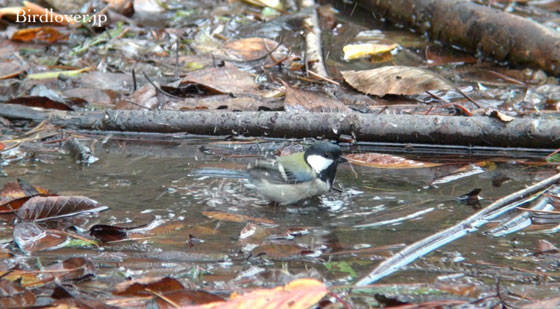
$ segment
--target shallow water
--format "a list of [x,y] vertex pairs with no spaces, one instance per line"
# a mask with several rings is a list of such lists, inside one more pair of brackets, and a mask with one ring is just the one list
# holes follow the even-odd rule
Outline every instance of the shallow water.
[[[344,192],[332,192],[319,199],[288,207],[273,207],[245,186],[244,180],[188,176],[193,168],[216,167],[242,170],[247,163],[265,154],[254,149],[272,149],[282,143],[250,144],[219,142],[205,139],[157,142],[123,140],[117,138],[102,146],[98,144],[94,153],[101,159],[89,167],[81,166],[66,154],[43,154],[40,161],[12,163],[4,169],[8,176],[0,179],[0,185],[14,181],[17,176],[32,184],[41,186],[64,195],[83,195],[107,205],[111,209],[93,217],[83,228],[97,223],[133,226],[142,222],[140,214],[150,215],[162,224],[158,229],[137,235],[146,240],[108,245],[101,250],[83,249],[63,249],[35,254],[46,258],[59,259],[66,255],[87,255],[106,266],[117,260],[127,275],[165,275],[188,276],[198,265],[204,269],[203,279],[217,284],[244,277],[243,272],[259,266],[257,273],[267,273],[284,265],[292,275],[314,268],[334,283],[350,283],[368,273],[376,264],[408,244],[452,225],[477,211],[475,207],[460,202],[455,198],[476,188],[482,188],[481,208],[501,197],[551,175],[553,171],[504,160],[479,174],[433,187],[428,185],[436,178],[447,175],[465,164],[465,158],[461,158],[461,164],[446,164],[440,167],[416,169],[388,169],[343,165],[338,168],[337,181]],[[483,265],[512,266],[530,269],[537,267],[531,257],[536,240],[552,238],[547,235],[520,233],[500,238],[492,238],[476,232],[437,251],[387,278],[382,282],[431,282],[439,276],[457,273],[467,276],[475,271],[477,279],[492,279],[492,272],[484,274]],[[207,211],[237,214],[257,218],[238,222],[210,219]],[[355,274],[327,270],[323,265],[327,260],[349,262]],[[252,220],[260,228],[254,236],[240,240],[240,232]],[[258,282],[250,275],[250,285],[282,284],[280,279]],[[99,269],[108,272],[100,278],[117,280],[109,267]],[[188,247],[189,235],[204,241]],[[288,232],[300,228],[304,235],[287,236]],[[1,234],[5,239],[10,237],[10,229],[6,225]],[[269,224],[258,223],[260,219],[269,219]],[[498,187],[499,180],[508,179]]]

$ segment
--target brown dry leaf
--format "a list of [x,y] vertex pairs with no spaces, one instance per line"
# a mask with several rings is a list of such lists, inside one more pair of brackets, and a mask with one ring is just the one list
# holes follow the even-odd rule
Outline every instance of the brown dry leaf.
[[238,223],[250,221],[267,224],[274,224],[273,220],[252,217],[244,215],[230,213],[215,211],[203,211],[201,214],[211,219]]
[[34,223],[28,222],[21,222],[16,224],[13,230],[13,239],[21,250],[25,252],[30,253],[45,250],[50,250],[58,248],[64,245],[67,240],[67,237],[51,230],[44,229]]
[[60,110],[71,111],[75,109],[65,102],[55,101],[47,97],[41,96],[21,96],[23,97],[14,98],[7,101],[6,103],[22,105],[32,107],[38,107],[46,109],[55,109]]
[[21,287],[20,282],[12,282],[1,278],[0,283],[0,307],[4,308],[21,307],[26,307],[34,305],[36,300],[35,296],[32,292]]
[[170,292],[180,290],[184,290],[184,286],[177,280],[172,278],[166,277],[160,278],[142,278],[140,279],[127,281],[117,284],[113,292],[114,295],[125,296],[139,296],[154,295],[151,291],[160,292],[158,293],[166,292]]
[[129,100],[124,100],[118,103],[115,108],[118,109],[130,109],[135,110],[142,109],[149,109],[147,110],[155,109],[159,103],[157,96],[157,90],[150,84],[146,84],[131,94]]
[[520,308],[527,309],[533,309],[554,308],[559,308],[560,306],[560,297],[556,297],[548,299],[537,301],[533,303],[526,305]]
[[6,60],[0,63],[0,67],[2,68],[2,72],[0,72],[0,80],[8,79],[11,78],[15,78],[25,72],[25,68],[24,67],[18,60],[14,59],[6,59]]
[[188,73],[182,80],[181,84],[194,83],[215,93],[220,94],[249,94],[256,95],[260,94],[259,86],[248,72],[242,71],[234,67],[228,66],[230,67],[224,67],[206,68]]
[[535,252],[537,254],[555,253],[559,253],[560,251],[554,244],[546,240],[537,240],[537,246]]
[[58,278],[59,280],[63,280],[78,279],[95,273],[95,267],[91,261],[83,257],[72,257],[74,258],[69,258],[63,261],[52,264],[43,268],[44,273],[41,274],[41,279],[44,281],[49,281]]
[[20,208],[16,212],[17,216],[22,220],[29,221],[42,221],[57,218],[72,216],[85,213],[98,212],[107,209],[107,206],[100,205],[97,201],[81,196],[50,196],[46,197],[42,196],[37,196],[30,199]]
[[[18,179],[18,182],[7,183],[0,192],[0,213],[9,213],[19,208],[29,199],[35,196],[40,195],[44,196],[55,195],[46,189],[36,186],[32,186],[20,179]],[[9,206],[6,204],[10,204]]]
[[286,111],[295,112],[307,111],[312,112],[348,112],[349,108],[342,103],[327,96],[322,94],[301,90],[293,88],[284,83],[286,89],[286,93],[284,102]]
[[343,71],[341,72],[346,82],[356,89],[366,94],[381,96],[388,94],[401,95],[411,95],[423,93],[430,90],[451,90],[456,88],[440,76],[433,72],[413,67],[401,66],[385,66],[380,68],[360,71]]
[[213,96],[198,98],[187,98],[180,102],[174,102],[167,105],[172,108],[176,106],[181,110],[219,110],[242,111],[276,110],[282,109],[283,104],[276,99],[272,99],[260,97],[243,95],[232,97],[228,95],[213,95]]
[[262,308],[266,309],[279,308],[309,308],[314,305],[328,293],[326,286],[321,282],[317,280],[304,278],[293,281],[282,287],[278,287],[273,289],[259,289],[243,294],[239,294],[233,293],[229,301],[223,303],[207,304],[204,308],[224,309],[243,308]]
[[494,118],[506,123],[509,122],[513,121],[515,118],[507,115],[499,111],[495,110],[494,110],[490,112],[489,116],[492,118]]
[[130,17],[134,12],[133,4],[134,0],[104,0],[104,2],[108,3],[109,7],[110,8],[115,11],[125,16]]
[[211,303],[222,302],[225,300],[221,297],[202,290],[191,290],[183,289],[169,292],[165,292],[161,293],[162,297],[158,297],[157,301],[158,305],[158,308],[176,308],[166,301],[166,300],[170,301],[174,304],[178,305],[182,307],[194,305],[202,305]]
[[387,154],[375,153],[361,153],[357,154],[349,154],[344,156],[350,163],[360,165],[379,168],[399,169],[414,168],[423,168],[441,166],[441,163],[425,162],[411,160],[401,157]]
[[266,38],[254,37],[230,41],[224,45],[223,50],[224,54],[233,60],[240,61],[251,61],[259,59],[271,53],[276,54],[275,57],[277,58],[281,57],[280,52],[287,49],[283,46],[278,47],[278,42]]
[[300,257],[305,254],[308,248],[301,247],[294,243],[282,243],[280,244],[267,244],[259,246],[252,250],[252,255],[255,256],[266,255],[266,257],[279,259],[281,258]]
[[60,33],[57,29],[52,27],[45,26],[43,27],[27,28],[18,30],[12,35],[10,39],[15,41],[30,42],[34,40],[45,42],[51,44],[58,41],[68,39],[68,34],[64,34]]

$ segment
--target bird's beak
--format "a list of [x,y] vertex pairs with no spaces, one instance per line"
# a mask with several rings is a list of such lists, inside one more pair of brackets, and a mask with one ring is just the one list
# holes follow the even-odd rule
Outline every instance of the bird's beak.
[[337,160],[337,163],[342,163],[347,162],[349,161],[345,158],[341,156],[341,158],[340,156]]

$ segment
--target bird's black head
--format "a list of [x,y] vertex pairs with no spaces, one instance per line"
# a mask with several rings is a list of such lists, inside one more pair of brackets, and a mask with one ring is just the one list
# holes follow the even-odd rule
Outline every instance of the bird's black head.
[[332,185],[335,177],[337,164],[348,161],[342,156],[342,152],[339,146],[328,142],[319,142],[314,144],[305,151],[304,157],[306,162],[318,175],[322,180],[327,181]]

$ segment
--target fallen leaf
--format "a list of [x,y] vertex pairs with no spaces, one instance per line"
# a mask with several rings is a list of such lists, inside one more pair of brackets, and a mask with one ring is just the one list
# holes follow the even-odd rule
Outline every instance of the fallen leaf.
[[283,103],[277,99],[265,98],[258,96],[239,95],[239,96],[232,97],[228,95],[214,95],[212,96],[197,98],[187,98],[182,101],[168,104],[170,108],[176,106],[181,110],[218,110],[241,111],[277,110],[281,110],[283,107]]
[[113,295],[124,296],[138,296],[153,295],[151,291],[160,292],[158,293],[175,291],[184,289],[184,287],[178,280],[168,277],[161,278],[144,278],[133,280],[123,282],[116,285],[113,291]]
[[210,90],[211,91],[218,94],[251,94],[256,95],[260,94],[259,86],[248,72],[243,71],[231,66],[224,67],[206,68],[205,69],[194,71],[189,73],[182,79],[181,84],[193,83]]
[[560,252],[560,250],[554,244],[549,241],[542,239],[541,240],[537,240],[537,245],[535,254],[556,254]]
[[54,79],[58,78],[63,75],[66,77],[75,77],[85,72],[91,71],[94,69],[91,67],[81,68],[83,69],[71,70],[61,71],[43,72],[31,74],[30,74],[26,77],[29,79],[45,79],[54,78]]
[[300,258],[309,250],[294,243],[281,243],[279,244],[265,244],[254,248],[251,252],[253,256],[257,256],[264,255],[269,258],[281,259],[284,258],[291,258],[295,257]]
[[411,95],[423,93],[430,90],[453,90],[455,87],[435,73],[425,70],[413,67],[401,66],[385,66],[380,68],[360,71],[343,71],[341,72],[346,82],[356,89],[366,94],[381,96],[388,94],[401,95]]
[[53,27],[44,26],[44,27],[25,28],[17,31],[10,37],[11,40],[16,41],[26,42],[37,41],[45,42],[51,44],[61,40],[68,40],[68,34],[63,34]]
[[42,221],[57,218],[72,216],[85,213],[98,212],[109,208],[106,206],[100,205],[97,201],[81,196],[50,196],[46,197],[42,196],[37,196],[30,199],[20,208],[16,212],[17,217],[26,221]]
[[22,65],[18,59],[5,59],[4,61],[0,63],[0,67],[2,67],[2,71],[0,74],[0,80],[8,79],[11,78],[15,78],[19,76],[25,72],[24,66]]
[[279,0],[243,0],[246,2],[253,5],[263,7],[268,7],[273,8],[277,10],[282,10],[283,8],[282,2]]
[[108,242],[122,240],[127,238],[128,234],[127,229],[115,226],[105,225],[95,225],[91,227],[89,231],[91,236],[95,237],[100,240],[104,242]]
[[240,223],[243,222],[252,221],[260,223],[270,224],[274,224],[274,222],[268,219],[258,218],[248,216],[244,215],[215,211],[203,211],[201,214],[211,219],[219,220],[224,221]]
[[402,169],[411,168],[423,168],[441,166],[441,163],[425,162],[411,160],[401,157],[387,154],[375,153],[359,153],[357,154],[349,154],[344,156],[350,163],[359,165],[372,167],[379,168]]
[[23,288],[19,282],[12,282],[4,279],[0,279],[0,307],[4,308],[21,307],[28,307],[34,305],[36,298],[34,293],[30,291]]
[[32,107],[38,107],[46,109],[52,109],[70,111],[75,110],[71,106],[66,103],[53,100],[47,97],[39,96],[26,96],[24,97],[20,97],[12,99],[6,102],[10,104],[15,104]]
[[373,56],[382,54],[387,53],[398,47],[398,44],[390,44],[368,43],[363,43],[359,44],[350,44],[343,47],[344,56],[344,60],[348,61],[360,58]]
[[286,89],[286,93],[284,102],[286,111],[295,112],[307,111],[312,112],[348,112],[349,108],[342,103],[325,95],[293,88],[284,83]]
[[489,116],[492,118],[494,118],[506,123],[509,122],[513,121],[515,118],[507,115],[499,111],[495,110],[491,111]]
[[256,37],[252,37],[231,41],[225,44],[222,50],[227,57],[236,61],[253,61],[264,57],[269,54],[273,54],[275,58],[279,58],[286,54],[287,49],[282,46],[278,47],[279,43],[271,39]]
[[292,281],[284,286],[271,289],[259,289],[242,294],[233,293],[229,301],[221,303],[207,304],[205,308],[223,309],[246,308],[310,308],[322,299],[328,292],[326,286],[318,280],[305,278]]
[[68,239],[67,237],[51,230],[48,230],[41,227],[34,223],[28,222],[21,222],[16,224],[13,230],[13,238],[15,242],[21,250],[27,253],[31,253],[39,251],[56,249],[64,246]]
[[59,262],[54,263],[43,268],[44,273],[42,274],[41,279],[44,281],[54,280],[56,278],[62,280],[79,279],[89,275],[94,275],[95,271],[95,267],[91,261],[83,257],[72,257]]
[[14,210],[16,210],[22,206],[27,200],[33,197],[39,195],[46,196],[55,195],[44,188],[37,186],[33,186],[27,183],[20,179],[18,179],[18,182],[7,183],[0,192],[0,213],[10,213]]

